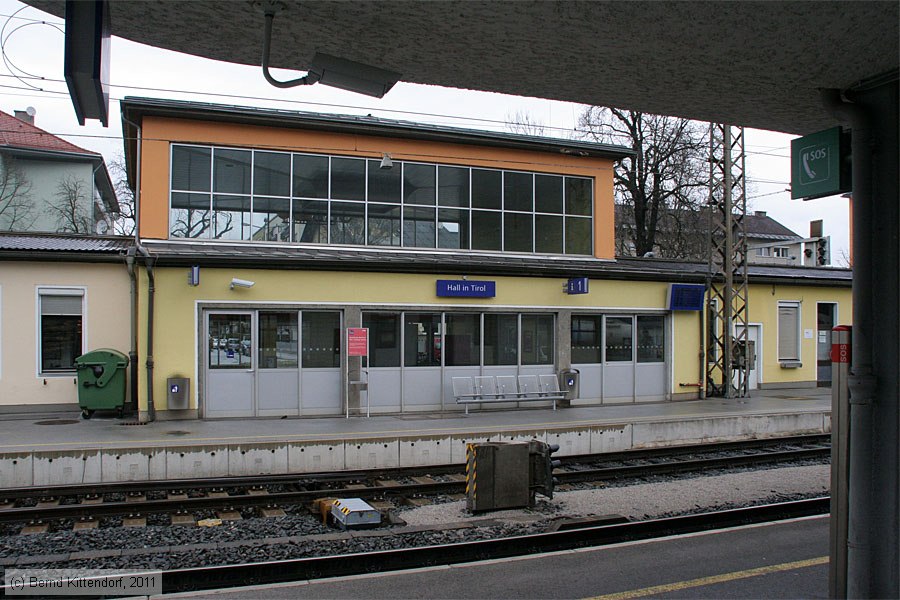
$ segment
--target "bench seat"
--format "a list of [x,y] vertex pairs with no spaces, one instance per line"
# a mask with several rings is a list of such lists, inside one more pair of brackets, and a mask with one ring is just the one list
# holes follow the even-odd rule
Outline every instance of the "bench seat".
[[558,380],[555,375],[547,374],[543,375],[497,376],[452,377],[452,387],[454,397],[457,403],[465,405],[466,414],[468,414],[468,405],[477,403],[543,401],[552,401],[555,411],[557,401],[566,399],[566,395],[560,390]]

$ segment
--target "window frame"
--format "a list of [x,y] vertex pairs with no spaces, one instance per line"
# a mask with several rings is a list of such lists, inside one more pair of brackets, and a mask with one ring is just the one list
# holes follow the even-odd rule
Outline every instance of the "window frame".
[[790,248],[787,246],[776,246],[772,248],[772,252],[773,250],[772,256],[776,258],[790,258]]
[[[396,204],[370,199],[369,175],[375,160],[370,157],[210,144],[171,143],[169,149],[168,200],[168,239],[223,241],[231,243],[266,242],[297,244],[317,243],[298,240],[294,212],[297,201],[312,200],[326,202],[326,245],[348,245],[332,241],[331,222],[332,205],[336,202],[355,202],[365,206],[362,224],[362,244],[348,244],[357,247],[388,247],[458,251],[589,257],[593,255],[595,241],[595,178],[590,176],[434,162],[410,161],[395,161],[394,167],[400,174],[400,196]],[[208,191],[174,188],[175,156],[183,149],[209,150],[209,176]],[[216,190],[216,152],[249,152],[249,195]],[[265,156],[281,153],[289,157],[289,197],[256,193],[257,155]],[[381,245],[368,243],[369,204],[391,204],[400,208],[399,244]],[[325,198],[302,196],[296,188],[296,162],[302,157],[326,158],[327,164],[327,193]],[[333,188],[333,164],[336,159],[360,161],[363,166],[363,199],[335,198]],[[406,167],[434,169],[434,203],[411,203],[406,200]],[[476,171],[489,171],[499,174],[499,207],[487,208],[474,203],[474,180]],[[487,212],[495,213],[500,217],[499,248],[482,248],[473,238],[475,217]],[[505,181],[508,175],[531,179],[531,211],[512,210],[507,206]],[[440,208],[459,210],[459,223],[469,231],[458,236],[460,248],[442,248],[439,232]],[[466,197],[460,200],[461,207],[443,203],[440,196],[442,170],[448,169],[465,171],[460,178]],[[431,207],[435,211],[433,241],[406,234],[407,225],[418,221],[407,219],[407,211]],[[561,211],[549,213],[539,209],[537,179],[559,178],[561,190]],[[569,211],[569,182],[583,179],[581,186],[589,193],[589,214]],[[275,219],[271,215],[282,215],[277,211],[256,212],[257,199],[266,201],[265,207],[271,205],[271,199],[287,200],[282,223],[263,229],[256,223]],[[198,234],[191,236],[191,227],[175,235],[174,210],[200,214],[196,224],[200,228]],[[542,217],[561,219],[561,231],[552,233],[554,238],[559,237],[559,247],[540,236],[537,227]],[[241,219],[241,225],[232,225],[228,237],[216,237],[216,218],[219,213]],[[512,241],[506,226],[514,221],[522,226],[518,234],[524,237],[530,228],[530,244],[515,244],[515,250],[504,250]],[[244,202],[246,208],[241,212],[217,210],[217,204],[231,199]],[[173,200],[176,196],[189,205],[185,208],[173,208]],[[186,220],[185,228],[196,219]],[[407,245],[407,239],[416,240]]]
[[87,317],[88,309],[87,287],[83,286],[66,286],[38,285],[35,291],[35,348],[36,374],[37,378],[62,377],[70,377],[77,374],[77,368],[54,370],[44,370],[43,363],[44,359],[43,336],[43,296],[58,296],[79,297],[81,301],[81,351],[78,356],[83,355],[88,345],[88,321]]

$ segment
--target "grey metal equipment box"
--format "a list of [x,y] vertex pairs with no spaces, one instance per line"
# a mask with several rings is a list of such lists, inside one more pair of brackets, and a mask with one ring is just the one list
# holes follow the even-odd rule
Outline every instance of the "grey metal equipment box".
[[190,378],[168,378],[167,383],[167,406],[169,410],[181,410],[189,408],[190,386]]
[[529,446],[527,442],[488,442],[467,445],[466,490],[467,510],[473,513],[490,510],[527,507],[531,501],[531,495],[529,487]]
[[350,498],[348,499],[336,499],[331,506],[331,513],[335,523],[336,523],[343,529],[375,527],[381,524],[381,513],[360,498]]

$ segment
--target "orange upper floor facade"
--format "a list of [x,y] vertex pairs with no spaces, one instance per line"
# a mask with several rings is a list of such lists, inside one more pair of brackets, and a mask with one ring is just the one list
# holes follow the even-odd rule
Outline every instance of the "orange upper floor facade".
[[[139,234],[142,239],[188,239],[234,242],[303,243],[356,246],[572,255],[614,259],[613,164],[630,152],[622,147],[422,126],[422,131],[407,123],[352,117],[305,118],[306,114],[153,100],[127,99],[122,101],[129,177],[140,179]],[[388,155],[390,168],[381,162]]]

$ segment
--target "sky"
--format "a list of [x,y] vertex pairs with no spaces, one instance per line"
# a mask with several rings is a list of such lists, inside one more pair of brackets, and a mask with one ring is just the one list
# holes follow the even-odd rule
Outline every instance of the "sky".
[[[30,106],[36,109],[35,125],[86,149],[102,153],[108,162],[123,155],[119,100],[127,96],[161,98],[341,114],[370,114],[376,117],[483,130],[510,131],[508,122],[524,115],[544,126],[544,135],[559,137],[575,136],[578,116],[586,107],[571,103],[399,82],[382,100],[319,85],[287,89],[274,88],[264,81],[260,67],[229,64],[163,50],[113,37],[111,44],[109,128],[89,120],[84,127],[78,124],[63,77],[64,21],[13,0],[0,0],[0,43],[3,49],[0,64],[0,109],[10,114]],[[809,236],[809,221],[823,219],[825,235],[831,235],[832,265],[845,266],[849,252],[847,200],[836,196],[810,201],[790,200],[790,141],[794,136],[773,132],[749,129],[745,133],[748,211],[763,211],[801,236]],[[282,80],[299,76],[289,71],[273,70],[274,75]]]

